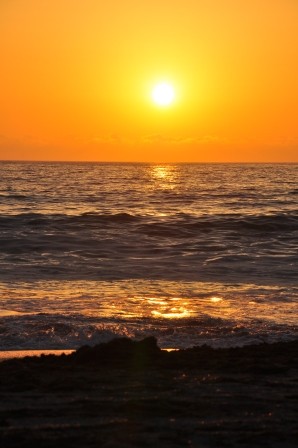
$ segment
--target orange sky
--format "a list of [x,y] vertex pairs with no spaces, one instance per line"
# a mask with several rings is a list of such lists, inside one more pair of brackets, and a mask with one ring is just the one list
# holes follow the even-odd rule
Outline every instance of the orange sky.
[[[247,162],[251,161],[286,162],[298,162],[298,0],[108,0],[0,0],[0,52],[1,58],[0,81],[0,159],[131,161]],[[171,81],[176,91],[176,101],[170,106],[162,108],[152,103],[151,89],[159,81]]]

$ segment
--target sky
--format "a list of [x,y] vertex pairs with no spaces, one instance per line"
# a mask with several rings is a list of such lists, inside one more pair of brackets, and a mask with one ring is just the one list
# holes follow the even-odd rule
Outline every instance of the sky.
[[[0,160],[65,160],[163,162],[298,162],[298,0],[97,0],[0,0]],[[152,89],[160,82],[170,84],[175,92],[174,102],[167,106],[160,106],[152,100]]]

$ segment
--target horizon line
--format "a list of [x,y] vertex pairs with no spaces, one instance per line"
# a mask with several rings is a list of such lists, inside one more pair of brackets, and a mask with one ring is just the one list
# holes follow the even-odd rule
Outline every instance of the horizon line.
[[252,164],[298,164],[298,161],[175,161],[133,161],[135,160],[127,161],[115,161],[85,160],[62,160],[52,159],[48,160],[38,159],[0,159],[0,163],[63,163],[87,163],[110,164],[247,164],[245,165]]

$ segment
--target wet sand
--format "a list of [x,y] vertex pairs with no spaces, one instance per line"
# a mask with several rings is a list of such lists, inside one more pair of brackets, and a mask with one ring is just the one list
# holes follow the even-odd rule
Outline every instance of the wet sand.
[[127,339],[119,339],[92,348],[84,347],[69,355],[30,357],[0,362],[0,447],[12,447],[45,448],[61,446],[65,448],[86,447],[194,447],[202,448],[215,447],[295,447],[298,434],[298,341],[217,350],[204,346],[187,350],[168,352],[159,349],[154,338],[148,338],[138,343]]
[[62,353],[69,354],[73,352],[75,350],[14,350],[10,351],[0,351],[0,362],[6,360],[16,358],[32,357],[37,356],[53,354],[57,355],[61,355]]

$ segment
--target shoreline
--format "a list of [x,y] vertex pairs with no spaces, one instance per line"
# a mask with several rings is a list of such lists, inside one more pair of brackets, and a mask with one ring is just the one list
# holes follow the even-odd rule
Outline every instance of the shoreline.
[[[50,355],[61,356],[62,354],[69,355],[77,351],[76,349],[25,349],[23,350],[6,350],[0,351],[0,362],[13,359],[21,359],[27,357],[35,357],[46,356]],[[181,350],[177,348],[162,348],[162,350],[169,352]]]
[[0,351],[0,362],[11,359],[19,358],[30,357],[45,355],[54,355],[59,356],[62,354],[70,354],[74,352],[76,350],[66,349],[47,349],[43,350],[37,349],[27,349],[23,350],[6,350]]

